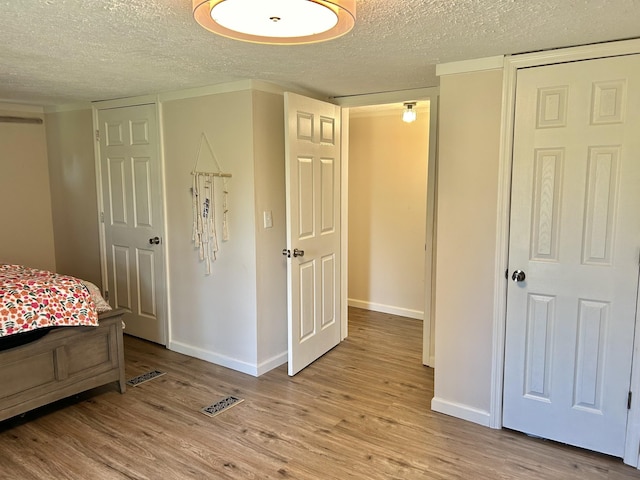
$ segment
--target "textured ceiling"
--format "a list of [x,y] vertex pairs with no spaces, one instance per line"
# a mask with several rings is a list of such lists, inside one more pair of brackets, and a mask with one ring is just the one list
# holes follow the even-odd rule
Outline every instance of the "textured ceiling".
[[118,98],[249,79],[265,80],[291,88],[305,89],[329,96],[342,96],[436,86],[435,64],[460,60],[630,38],[640,37],[640,0],[357,0],[357,26],[344,37],[321,44],[301,46],[267,46],[239,42],[217,36],[201,28],[192,18],[189,0],[0,0],[0,100],[49,105]]

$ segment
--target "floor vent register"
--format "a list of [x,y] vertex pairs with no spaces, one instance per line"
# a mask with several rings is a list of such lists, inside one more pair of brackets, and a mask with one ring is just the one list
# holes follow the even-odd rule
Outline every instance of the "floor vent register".
[[158,377],[165,375],[166,372],[163,372],[158,370],[155,370],[139,375],[127,381],[127,385],[133,387],[139,386],[141,384]]
[[245,400],[234,396],[228,396],[206,407],[205,407],[200,411],[207,416],[213,417],[229,409],[230,408],[243,402]]

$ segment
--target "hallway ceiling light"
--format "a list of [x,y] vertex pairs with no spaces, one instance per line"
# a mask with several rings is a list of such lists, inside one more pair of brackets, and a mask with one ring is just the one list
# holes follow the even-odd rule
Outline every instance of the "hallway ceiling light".
[[341,36],[349,32],[355,24],[355,0],[192,0],[193,14],[196,21],[204,28],[215,33],[229,38],[256,43],[289,45],[321,42]]
[[409,123],[416,121],[417,115],[416,111],[413,109],[416,105],[416,102],[407,102],[403,104],[405,108],[403,112],[402,119],[404,122]]

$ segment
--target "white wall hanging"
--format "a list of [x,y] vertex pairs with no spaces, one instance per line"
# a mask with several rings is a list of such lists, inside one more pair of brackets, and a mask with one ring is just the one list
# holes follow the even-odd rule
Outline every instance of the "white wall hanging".
[[[199,259],[205,263],[205,275],[211,275],[211,262],[216,260],[218,249],[218,239],[216,221],[216,197],[215,178],[222,178],[222,241],[229,241],[228,212],[228,180],[233,175],[223,172],[205,133],[202,132],[195,165],[192,172],[192,202],[193,218],[192,239],[195,245],[199,250]],[[203,152],[204,145],[215,164],[217,171],[199,170],[198,166]]]

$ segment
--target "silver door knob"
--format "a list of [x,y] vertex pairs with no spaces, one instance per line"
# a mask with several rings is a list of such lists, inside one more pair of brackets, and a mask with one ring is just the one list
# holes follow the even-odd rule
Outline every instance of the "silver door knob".
[[291,256],[291,254],[290,250],[285,248],[285,249],[282,250],[282,255],[288,258],[292,257]]
[[304,250],[294,249],[293,253],[293,257],[303,257],[304,255]]
[[155,244],[156,245],[160,244],[160,238],[157,236],[149,239],[149,244],[151,245]]
[[522,282],[526,279],[526,275],[524,271],[520,270],[515,270],[512,275],[512,280],[517,283]]

